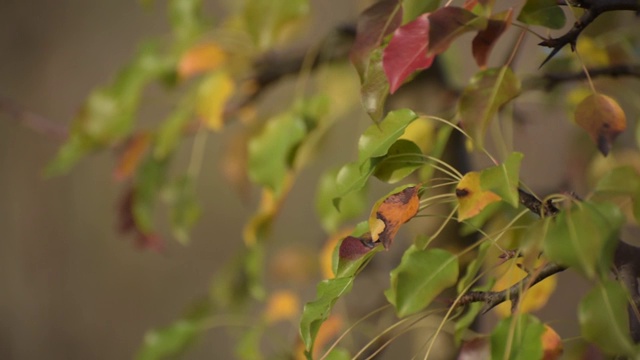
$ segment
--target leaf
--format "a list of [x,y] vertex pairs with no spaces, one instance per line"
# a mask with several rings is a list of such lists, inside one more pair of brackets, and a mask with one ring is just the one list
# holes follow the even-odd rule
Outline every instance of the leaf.
[[249,141],[249,176],[252,181],[272,189],[277,196],[283,188],[285,178],[291,166],[292,152],[295,148],[306,135],[307,128],[303,119],[293,113],[284,113],[268,121],[261,133]]
[[122,181],[130,177],[135,171],[142,157],[150,145],[151,139],[151,134],[144,132],[132,135],[127,141],[124,146],[124,148],[119,158],[118,164],[113,174],[114,178],[118,181]]
[[[483,308],[484,304],[481,302],[475,302],[470,304],[466,306],[466,311],[463,315],[459,317],[455,323],[454,330],[454,339],[457,345],[463,338],[464,334],[468,329],[474,322],[480,313]],[[474,291],[486,291],[490,289],[493,284],[493,280],[490,280],[488,283],[478,287],[473,288]]]
[[339,211],[333,204],[333,200],[337,186],[337,182],[338,168],[323,174],[319,181],[316,196],[316,212],[319,216],[323,227],[326,232],[331,233],[337,231],[341,224],[360,215],[365,208],[366,198],[366,192],[362,188],[356,191],[353,191],[341,198]]
[[237,359],[242,360],[260,360],[264,359],[260,345],[262,339],[265,331],[265,327],[263,323],[254,324],[254,325],[243,333],[242,334],[236,344],[234,351]]
[[518,191],[519,181],[519,172],[523,154],[518,152],[512,152],[509,156],[506,161],[502,164],[483,170],[480,175],[480,184],[481,190],[487,190],[493,192],[506,202],[515,208],[519,206],[519,195]]
[[537,319],[531,315],[525,314],[520,314],[501,320],[494,329],[491,335],[491,359],[535,360],[542,359],[543,354],[542,341],[542,337],[546,327]]
[[204,80],[198,89],[197,104],[197,112],[198,116],[208,128],[214,131],[220,131],[224,123],[224,112],[226,104],[229,99],[233,94],[235,90],[235,84],[233,80],[227,72],[221,70],[213,73]]
[[598,147],[601,153],[606,156],[611,149],[613,142],[617,137],[621,133],[626,129],[626,117],[623,110],[614,99],[602,94],[591,94],[578,105],[575,112],[575,122],[589,134]]
[[149,156],[143,162],[138,169],[134,181],[134,190],[132,204],[133,217],[135,221],[136,227],[141,233],[146,234],[152,233],[154,228],[154,211],[158,195],[165,182],[168,161],[159,161]]
[[625,354],[630,356],[637,355],[637,350],[635,350],[629,334],[629,322],[627,312],[628,299],[626,291],[616,281],[605,280],[593,288],[581,301],[578,308],[578,317],[580,324],[582,336],[587,340],[594,343],[604,351],[609,354],[616,354],[620,355]]
[[631,166],[621,166],[616,168],[615,168],[605,174],[598,182],[595,188],[595,192],[608,193],[616,193],[634,195],[640,191],[640,177],[637,171]]
[[441,0],[402,0],[402,4],[404,10],[402,23],[405,24],[412,21],[419,16],[423,14],[431,12],[435,10],[439,7]]
[[352,162],[345,165],[339,170],[337,175],[335,193],[332,201],[337,210],[340,211],[342,198],[354,192],[359,191],[365,187],[369,178],[373,173],[376,165],[380,159],[370,159],[361,163]]
[[[395,190],[389,195],[378,201],[372,210],[369,219],[369,225],[371,233],[371,237],[373,241],[380,241],[387,250],[392,245],[393,240],[401,225],[413,218],[417,213],[419,209],[419,192],[421,185],[415,186],[403,186]],[[378,229],[378,222],[383,224],[382,228]]]
[[456,188],[455,192],[458,203],[458,221],[462,221],[478,215],[481,211],[490,204],[501,200],[500,196],[488,190],[482,190],[480,182],[481,174],[477,172],[469,172],[460,180]]
[[564,25],[566,21],[565,15],[563,11],[555,0],[527,0],[517,19],[519,21],[529,25],[538,25],[554,29],[561,29]]
[[490,345],[489,341],[485,338],[481,337],[477,337],[467,341],[463,342],[458,355],[457,359],[461,360],[484,359],[490,359]]
[[245,3],[243,14],[244,23],[255,44],[261,49],[267,49],[281,38],[285,29],[293,23],[308,15],[310,9],[308,0],[253,0]]
[[172,232],[176,239],[185,246],[189,241],[189,232],[198,220],[200,218],[201,210],[196,198],[195,181],[193,177],[185,175],[175,181],[170,187],[167,193],[168,201],[170,205],[170,212]]
[[191,119],[194,109],[194,104],[195,102],[192,95],[188,94],[183,99],[175,108],[171,114],[165,119],[159,127],[156,137],[154,147],[153,154],[156,159],[160,160],[165,158],[173,152],[178,145],[184,134],[184,130]]
[[387,154],[375,168],[374,176],[383,181],[392,184],[402,180],[411,174],[417,169],[425,164],[425,159],[419,147],[412,141],[402,139],[398,139],[389,149]]
[[339,348],[335,348],[326,356],[325,360],[350,360],[352,357],[349,352],[345,349],[341,348],[337,347]]
[[369,64],[361,80],[361,101],[364,108],[374,122],[378,122],[382,118],[384,111],[384,104],[389,93],[389,84],[383,66],[383,51],[378,48],[371,53]]
[[555,330],[549,326],[545,324],[544,326],[545,330],[542,336],[543,356],[543,360],[555,360],[560,359],[563,353],[564,349],[562,340]]
[[211,42],[206,42],[189,48],[181,57],[178,64],[178,76],[182,79],[186,79],[204,72],[212,71],[217,69],[227,61],[227,54],[218,44]]
[[[529,288],[520,296],[518,310],[521,313],[530,313],[538,310],[542,308],[547,304],[548,300],[555,290],[557,283],[557,277],[551,276]],[[525,277],[527,273],[519,267],[511,263],[506,263],[502,265],[509,268],[496,282],[493,287],[492,291],[501,291],[510,287]],[[511,301],[504,302],[496,306],[495,313],[501,317],[505,318],[511,316]],[[538,261],[539,266],[543,265],[543,261]]]
[[416,71],[430,67],[434,59],[434,55],[427,56],[427,52],[429,45],[429,14],[424,14],[408,24],[402,26],[395,31],[391,40],[383,53],[383,64],[384,70],[390,85],[390,93],[394,93],[403,83],[407,77]]
[[427,56],[433,56],[441,53],[445,51],[455,39],[466,32],[485,29],[487,25],[487,19],[476,15],[469,11],[459,7],[451,6],[447,6],[439,9],[430,14],[429,19],[430,26],[429,33],[429,47]]
[[44,171],[45,176],[49,177],[61,175],[67,172],[80,160],[85,156],[89,154],[96,149],[97,145],[92,139],[85,135],[77,133],[72,133],[66,141],[57,152],[55,157],[52,161],[48,163]]
[[[342,317],[338,315],[331,315],[322,325],[319,330],[315,340],[313,353],[306,353],[308,359],[319,359],[321,355],[321,350],[325,348],[331,341],[333,339],[337,338],[344,326],[344,321]],[[335,354],[327,356],[327,360],[340,355],[339,353],[335,353]],[[331,352],[334,353],[335,350]]]
[[385,295],[390,303],[393,304],[399,317],[405,317],[425,309],[440,292],[455,284],[458,278],[458,261],[456,256],[442,249],[432,249],[420,250],[412,245],[403,255],[400,265],[391,272],[391,288],[385,291]]
[[490,18],[485,29],[478,31],[472,42],[472,53],[477,65],[482,69],[486,69],[487,62],[491,51],[499,38],[511,24],[512,20],[513,9],[512,8],[495,15]]
[[308,303],[304,306],[300,325],[300,332],[305,348],[305,353],[310,355],[313,351],[314,343],[319,330],[322,324],[327,320],[335,302],[342,296],[350,292],[353,284],[354,276],[342,277],[322,281],[318,285],[316,299]]
[[267,301],[266,308],[263,315],[267,324],[272,324],[286,320],[292,320],[296,318],[300,307],[299,298],[294,292],[287,290],[279,290],[270,295]]
[[389,112],[382,122],[369,126],[361,136],[358,143],[359,157],[359,161],[362,163],[369,159],[386,155],[389,149],[398,138],[403,135],[406,127],[418,117],[413,111],[406,109],[402,109]]
[[207,24],[203,16],[202,6],[203,0],[170,0],[168,3],[169,7],[168,12],[176,43],[180,49],[190,45],[206,28]]
[[516,97],[517,97],[520,91],[520,81],[513,73],[509,67],[504,66],[500,68],[493,68],[481,71],[472,77],[470,83],[464,90],[459,103],[459,113],[461,117],[463,126],[471,136],[478,147],[483,147],[484,135],[492,119],[501,107]]
[[173,358],[183,353],[202,333],[205,329],[200,320],[194,320],[182,319],[165,328],[148,332],[145,336],[142,347],[138,351],[135,358],[137,360],[157,360]]
[[594,278],[597,272],[607,272],[611,263],[618,233],[624,221],[623,215],[618,207],[609,203],[603,203],[581,202],[581,203],[563,211],[549,223],[547,234],[544,240],[543,247],[545,255],[549,260],[574,268],[590,279]]
[[337,264],[335,264],[335,271],[336,277],[347,277],[356,275],[370,260],[375,254],[381,251],[382,247],[376,246],[372,242],[371,237],[369,232],[362,232],[359,225],[350,235],[343,239],[338,248]]
[[136,243],[139,248],[152,250],[158,252],[162,252],[164,249],[164,245],[162,239],[154,233],[149,231],[145,233],[138,226],[135,219],[133,209],[134,196],[135,194],[133,187],[129,187],[123,194],[119,202],[118,209],[119,210],[118,225],[119,231],[123,234],[134,234]]
[[359,15],[357,23],[356,38],[350,51],[349,57],[362,79],[366,73],[370,62],[370,55],[373,49],[380,45],[385,36],[389,35],[401,24],[402,18],[402,7],[399,0],[381,0],[372,5]]

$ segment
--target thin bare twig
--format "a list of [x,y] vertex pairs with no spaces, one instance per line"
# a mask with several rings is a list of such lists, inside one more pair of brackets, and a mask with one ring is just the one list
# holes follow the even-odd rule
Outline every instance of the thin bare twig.
[[47,136],[56,140],[62,141],[66,138],[68,133],[66,127],[50,119],[27,110],[10,99],[6,97],[0,96],[0,114],[5,113],[6,114],[20,124],[36,132]]

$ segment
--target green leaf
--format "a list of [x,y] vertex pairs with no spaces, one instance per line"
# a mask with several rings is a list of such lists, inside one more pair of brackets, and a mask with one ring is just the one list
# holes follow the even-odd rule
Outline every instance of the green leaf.
[[375,165],[379,162],[379,159],[371,159],[359,164],[354,162],[344,165],[339,171],[337,175],[335,193],[333,197],[333,204],[338,210],[340,209],[341,199],[351,193],[359,191],[366,185],[369,178],[373,173],[375,169]]
[[305,352],[310,355],[313,350],[313,345],[319,329],[323,322],[328,318],[332,308],[336,301],[342,296],[350,292],[354,281],[354,276],[325,280],[319,283],[317,287],[317,295],[315,300],[306,304],[303,310],[300,326],[300,333],[305,346]]
[[555,0],[528,0],[519,15],[517,20],[530,25],[538,25],[554,29],[560,29],[565,25],[566,20],[564,12]]
[[58,151],[55,157],[46,167],[44,172],[47,177],[62,175],[67,172],[81,159],[96,149],[97,145],[94,141],[84,134],[78,133],[72,133],[69,138]]
[[138,352],[135,358],[137,360],[155,360],[175,358],[184,352],[203,332],[204,328],[199,320],[190,320],[182,319],[165,328],[148,332],[145,336],[143,346]]
[[342,348],[335,348],[324,358],[327,360],[348,360],[352,358],[351,354],[346,349]]
[[361,80],[361,101],[365,110],[374,122],[378,122],[382,117],[384,110],[384,105],[389,92],[390,86],[384,71],[382,58],[383,56],[383,50],[379,48],[373,50],[370,55],[368,65],[364,74]]
[[578,312],[578,316],[581,328],[581,334],[585,339],[594,343],[607,353],[612,354],[625,354],[631,356],[639,354],[637,349],[635,350],[629,334],[629,325],[627,309],[628,301],[627,293],[620,284],[614,281],[605,280],[605,281],[595,286],[582,300],[579,305]]
[[254,42],[262,49],[269,48],[277,41],[285,27],[307,15],[310,9],[309,0],[254,0],[245,2],[245,7],[243,12],[245,25]]
[[162,187],[165,183],[166,172],[168,163],[166,160],[159,161],[150,156],[144,160],[137,170],[134,182],[134,194],[132,208],[135,221],[138,228],[144,233],[151,233],[154,227],[154,213],[156,201],[159,193]]
[[413,111],[406,109],[402,109],[389,112],[382,122],[378,124],[373,124],[367,128],[360,138],[358,143],[359,159],[360,163],[364,162],[368,159],[382,156],[386,154],[393,143],[404,133],[405,129],[417,116]]
[[171,222],[173,234],[179,242],[185,245],[189,242],[189,232],[199,218],[201,212],[200,207],[196,199],[195,182],[193,178],[187,175],[184,175],[171,184],[167,192],[169,204],[171,205]]
[[293,113],[286,113],[280,115],[269,121],[260,134],[250,140],[249,145],[248,173],[252,181],[272,189],[278,195],[282,188],[286,175],[290,168],[293,157],[293,152],[298,144],[303,140],[307,132],[306,124],[302,118]]
[[458,260],[456,256],[442,249],[432,249],[420,250],[412,245],[404,254],[399,266],[391,272],[391,288],[385,291],[385,295],[390,303],[394,305],[399,317],[404,317],[422,310],[427,307],[438,294],[448,287],[455,285],[458,278]]
[[457,286],[457,290],[458,294],[464,292],[466,288],[472,284],[485,261],[488,251],[492,245],[492,241],[484,241],[479,247],[477,252],[474,257],[474,258],[466,267],[465,275],[459,280]]
[[[338,260],[336,270],[336,277],[348,277],[355,276],[368,262],[375,254],[383,250],[385,248],[382,246],[376,246],[368,252],[362,256],[354,260],[345,259],[338,257]],[[338,246],[338,252],[340,247]]]
[[550,260],[574,268],[592,280],[598,273],[607,273],[612,260],[618,233],[624,222],[624,218],[619,208],[611,203],[594,203],[585,201],[563,211],[557,216],[551,220],[543,245],[545,256]]
[[340,202],[340,211],[333,204],[333,200],[337,186],[337,179],[338,169],[334,169],[323,174],[319,182],[316,195],[316,211],[320,218],[324,230],[329,233],[334,233],[346,221],[356,217],[362,213],[365,209],[366,199],[366,191],[362,189],[352,192],[343,197]]
[[246,330],[238,341],[235,347],[235,353],[238,359],[245,360],[259,360],[264,359],[260,345],[261,340],[265,330],[263,324],[259,323]]
[[184,99],[162,123],[159,127],[154,146],[154,156],[158,159],[164,159],[175,150],[184,134],[183,131],[192,118],[194,107],[194,102],[192,96],[187,95]]
[[[435,143],[429,155],[435,158],[440,159],[445,150],[446,146],[449,142],[449,141],[453,127],[451,126],[443,125],[438,129],[437,134],[435,139]],[[435,170],[434,166],[423,166],[419,173],[419,177],[422,182],[426,182],[431,179]],[[429,160],[430,164],[434,161]]]
[[383,181],[392,184],[404,179],[417,169],[425,164],[425,159],[419,147],[413,141],[402,139],[398,139],[389,149],[387,154],[375,168],[374,176]]
[[[454,339],[456,344],[460,344],[464,335],[464,334],[473,323],[482,309],[484,305],[482,302],[474,302],[467,306],[464,314],[458,318],[455,323],[454,330]],[[488,283],[482,286],[473,289],[473,291],[489,291],[492,287],[496,279],[491,279]]]
[[504,163],[484,170],[481,173],[480,183],[482,190],[488,190],[493,192],[500,196],[506,202],[515,208],[519,206],[519,197],[518,190],[520,165],[524,154],[517,152],[512,152]]
[[168,12],[174,36],[179,48],[185,48],[199,37],[206,28],[207,24],[203,16],[202,5],[202,0],[170,0],[168,4]]
[[481,71],[472,78],[469,85],[465,88],[459,102],[459,113],[465,129],[473,139],[477,147],[482,148],[484,141],[484,136],[491,121],[501,107],[516,97],[520,92],[520,81],[509,67],[505,66],[500,68],[494,68]]
[[403,25],[413,20],[420,15],[429,12],[436,10],[440,5],[441,0],[402,0],[402,5],[404,9],[403,16]]
[[501,320],[495,328],[491,335],[491,359],[498,359],[521,360],[537,360],[543,358],[543,351],[542,336],[545,330],[544,325],[537,319],[531,315],[527,314],[517,315]]
[[624,194],[634,195],[640,191],[640,177],[635,169],[630,166],[622,166],[613,169],[605,174],[598,182],[595,189],[596,192]]

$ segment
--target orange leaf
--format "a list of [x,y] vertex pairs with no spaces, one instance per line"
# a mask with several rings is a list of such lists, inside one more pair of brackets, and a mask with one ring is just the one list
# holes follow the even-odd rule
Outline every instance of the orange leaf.
[[545,324],[545,331],[542,336],[543,356],[543,360],[555,360],[560,358],[563,352],[563,345],[562,340],[560,337],[552,328]]
[[383,246],[388,249],[392,242],[401,225],[407,222],[417,214],[419,207],[419,193],[420,185],[406,188],[385,198],[378,206],[373,207],[369,222],[372,240],[382,242]]
[[130,177],[134,173],[144,154],[150,145],[151,139],[151,135],[147,133],[139,133],[131,136],[127,141],[124,149],[119,158],[118,164],[113,174],[114,178],[118,181],[122,181]]
[[224,112],[226,104],[229,99],[235,91],[235,84],[229,73],[222,71],[217,71],[207,78],[200,86],[198,94],[197,114],[208,128],[214,131],[218,131],[222,129],[224,122]]
[[626,117],[623,110],[615,100],[605,95],[599,94],[592,94],[586,98],[577,106],[575,114],[575,120],[577,124],[586,130],[596,144],[601,153],[606,156],[609,152],[616,137],[626,129]]
[[272,324],[284,320],[291,320],[296,317],[300,309],[300,302],[298,296],[291,291],[283,290],[274,292],[269,298],[264,315],[267,323]]
[[490,191],[481,189],[480,182],[480,172],[469,172],[461,179],[456,188],[455,192],[458,202],[458,222],[473,217],[480,213],[480,211],[490,204],[501,200],[501,198],[496,194]]
[[213,43],[203,43],[195,46],[186,51],[181,58],[178,65],[178,74],[181,79],[185,79],[203,72],[214,70],[226,61],[227,55],[220,47]]

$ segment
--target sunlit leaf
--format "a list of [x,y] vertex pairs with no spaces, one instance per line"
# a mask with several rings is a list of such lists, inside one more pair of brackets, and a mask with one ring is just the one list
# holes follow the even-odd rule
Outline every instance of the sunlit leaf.
[[383,53],[383,66],[390,85],[390,91],[392,94],[401,86],[408,76],[416,71],[430,67],[434,59],[434,55],[427,56],[427,51],[429,47],[429,14],[424,14],[408,24],[402,26],[395,31],[391,40]]
[[529,25],[538,25],[547,27],[553,29],[559,29],[564,26],[566,19],[563,11],[556,0],[527,0],[518,17],[517,20]]
[[429,21],[430,25],[429,32],[429,47],[427,55],[431,56],[439,54],[445,51],[455,39],[466,32],[484,29],[487,25],[487,19],[476,15],[469,11],[459,7],[452,6],[448,6],[438,9],[429,15]]
[[340,227],[343,222],[356,217],[364,211],[366,202],[366,192],[363,188],[349,193],[341,198],[339,211],[333,204],[337,183],[338,169],[326,172],[320,179],[317,187],[316,200],[316,211],[325,230],[330,233],[334,232]]
[[197,107],[197,115],[210,130],[218,131],[222,129],[224,122],[224,112],[226,103],[233,94],[235,89],[235,83],[228,73],[224,71],[216,71],[206,78],[200,86],[198,90]]
[[285,29],[308,14],[310,8],[308,0],[253,0],[245,3],[243,15],[246,28],[256,44],[262,49],[268,48],[281,39]]
[[294,292],[287,290],[281,290],[275,292],[269,296],[264,314],[267,324],[271,324],[285,320],[291,320],[296,318],[300,307],[299,298]]
[[499,38],[511,24],[512,20],[513,9],[511,8],[499,14],[493,15],[489,20],[485,29],[479,31],[472,41],[472,53],[477,65],[482,69],[486,68],[487,62],[491,51]]
[[138,133],[129,138],[119,158],[118,164],[114,172],[114,178],[119,181],[129,178],[135,171],[142,157],[148,148],[151,142],[151,135],[148,133],[142,132],[144,133]]
[[624,112],[615,100],[603,94],[592,94],[583,100],[577,107],[575,113],[575,121],[580,126],[589,134],[598,147],[601,153],[606,156],[611,149],[613,142],[617,137],[621,133],[626,129],[626,117]]
[[391,111],[380,124],[373,124],[367,128],[358,141],[359,161],[363,162],[369,159],[386,155],[392,144],[404,133],[405,129],[417,116],[413,111],[406,109]]
[[491,335],[491,359],[535,360],[542,359],[543,354],[542,339],[545,329],[544,325],[536,318],[528,314],[518,314],[500,321],[494,329]]
[[518,191],[519,181],[519,172],[523,154],[518,152],[514,152],[509,155],[506,161],[502,164],[483,170],[480,176],[480,182],[481,190],[487,190],[493,192],[516,209],[519,203],[519,195]]
[[490,204],[497,202],[501,200],[500,196],[488,190],[482,190],[481,184],[480,182],[481,174],[477,172],[469,172],[460,180],[456,188],[455,192],[458,203],[458,221],[460,221],[476,216],[486,207]]
[[627,311],[628,300],[626,291],[615,281],[606,280],[595,286],[581,301],[578,308],[578,316],[581,328],[581,334],[585,339],[598,345],[601,349],[610,354],[627,355],[638,355],[637,349],[634,350],[633,343],[629,335],[629,321]]
[[186,319],[182,319],[165,328],[148,332],[145,336],[142,347],[138,351],[135,358],[137,360],[160,360],[173,358],[183,353],[201,334],[205,329],[200,320],[195,321]]
[[609,203],[600,203],[583,202],[563,211],[550,222],[543,246],[545,256],[550,260],[574,268],[589,278],[594,278],[597,273],[608,271],[617,239],[617,235],[624,221],[624,217],[618,207]]
[[198,220],[200,218],[201,210],[196,198],[195,181],[191,176],[184,175],[171,184],[167,192],[167,196],[171,211],[170,213],[172,230],[173,236],[181,243],[186,245],[189,241],[189,232]]
[[439,294],[448,287],[455,285],[458,278],[458,261],[456,256],[442,249],[432,249],[420,250],[412,245],[403,255],[400,265],[391,272],[391,288],[385,291],[385,295],[390,303],[394,305],[399,317],[404,317],[425,309],[433,300]]
[[369,58],[373,49],[379,46],[384,37],[390,34],[400,25],[402,18],[402,7],[399,0],[383,0],[377,2],[368,8],[358,17],[356,38],[350,52],[350,59],[356,68],[362,78],[367,72],[370,60]]
[[368,67],[361,80],[361,101],[365,110],[376,123],[382,118],[384,111],[384,105],[389,92],[389,84],[383,66],[383,51],[378,48],[371,53]]
[[217,44],[211,42],[207,42],[192,47],[185,52],[180,59],[178,65],[178,76],[183,79],[185,79],[204,72],[215,70],[226,61],[227,55],[225,51]]
[[268,121],[262,132],[252,139],[249,144],[249,175],[252,181],[270,188],[278,195],[281,191],[285,177],[291,166],[292,152],[295,148],[305,136],[307,132],[307,128],[303,119],[293,113],[284,113]]
[[[372,209],[369,221],[371,236],[373,241],[380,241],[387,250],[392,245],[393,240],[401,225],[413,218],[417,214],[419,207],[419,195],[420,185],[412,186],[406,185],[392,191],[391,194],[378,201]],[[382,223],[381,229],[377,224]]]
[[383,181],[392,184],[402,180],[412,173],[417,169],[425,164],[425,160],[420,148],[412,141],[402,139],[398,139],[389,149],[387,154],[377,166],[375,171],[374,176]]
[[473,76],[469,84],[464,90],[459,103],[459,111],[464,129],[473,137],[475,144],[479,147],[483,147],[484,136],[491,121],[501,107],[516,97],[517,97],[520,91],[520,81],[515,75],[509,67],[505,66],[501,68],[493,68],[482,71]]

